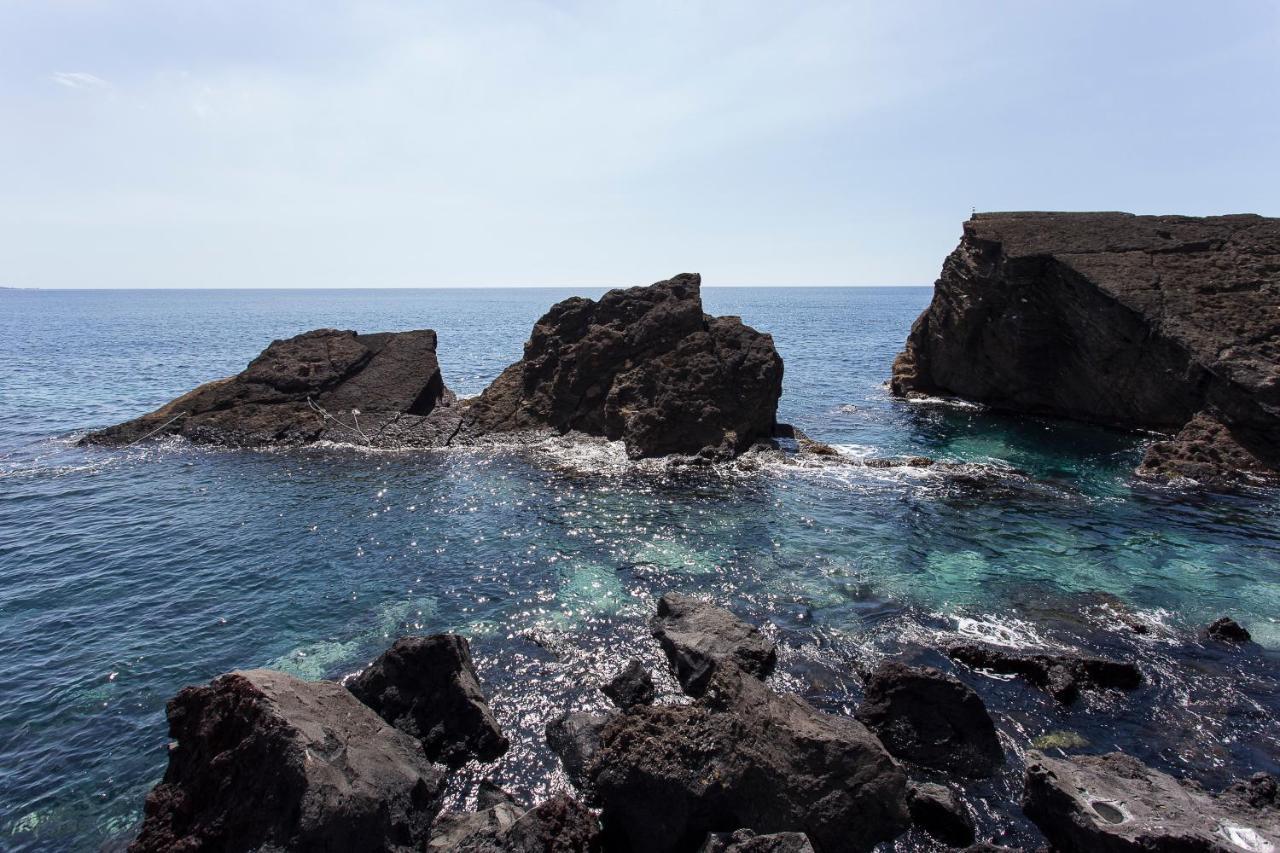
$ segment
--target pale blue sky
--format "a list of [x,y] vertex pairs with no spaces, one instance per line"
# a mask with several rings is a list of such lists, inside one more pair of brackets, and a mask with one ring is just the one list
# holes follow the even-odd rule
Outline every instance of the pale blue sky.
[[971,209],[1117,209],[1143,213],[1280,213],[1280,2],[1252,2],[643,2],[174,2],[0,2],[0,284],[34,287],[244,287],[636,284],[697,270],[708,284],[930,284]]

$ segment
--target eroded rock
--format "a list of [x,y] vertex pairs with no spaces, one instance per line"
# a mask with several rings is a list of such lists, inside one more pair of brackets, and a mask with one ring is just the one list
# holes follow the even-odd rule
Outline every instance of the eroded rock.
[[505,753],[509,744],[487,703],[478,681],[466,638],[451,634],[400,638],[365,670],[348,680],[347,687],[360,700],[397,728],[420,740],[426,753],[431,759],[456,767],[472,759],[490,761]]
[[990,776],[1003,761],[1003,751],[992,719],[981,699],[972,689],[953,677],[931,667],[912,667],[888,660],[866,678],[864,700],[857,710],[856,717],[878,735],[888,750],[897,757],[928,767],[970,777]]
[[168,704],[170,735],[174,740],[164,778],[147,796],[143,828],[130,850],[140,853],[181,850],[249,850],[261,848],[295,850],[405,851],[420,849],[440,808],[445,777],[443,769],[429,761],[415,740],[387,724],[340,685],[329,682],[306,682],[278,671],[254,670],[222,675],[207,686],[183,688]]
[[655,696],[655,688],[651,673],[638,659],[631,659],[626,666],[601,688],[604,694],[623,710],[639,705],[651,704]]
[[807,836],[802,833],[793,832],[759,835],[748,829],[742,829],[729,833],[714,833],[709,835],[698,853],[815,853]]
[[513,814],[509,806],[501,804],[483,812],[451,817],[441,833],[433,837],[427,850],[442,853],[592,853],[599,850],[599,824],[594,814],[574,798],[560,794],[521,814]]
[[912,821],[937,839],[953,847],[964,847],[975,842],[975,827],[973,818],[953,790],[943,785],[932,783],[919,783],[908,786],[908,806]]
[[1251,634],[1234,620],[1229,617],[1223,616],[1211,623],[1206,630],[1206,636],[1210,639],[1224,642],[1239,643],[1251,642]]
[[965,644],[950,647],[946,652],[949,657],[972,667],[1003,674],[1017,674],[1050,693],[1054,698],[1064,703],[1072,703],[1078,696],[1082,688],[1114,688],[1128,690],[1138,687],[1142,682],[1141,670],[1133,663],[1073,654],[1054,655],[1014,653],[991,647]]
[[761,680],[771,673],[776,663],[776,647],[757,628],[743,621],[727,610],[681,593],[668,592],[659,599],[657,613],[652,622],[652,630],[668,658],[684,691],[691,696],[701,696],[718,665],[729,663]]
[[587,766],[599,751],[601,743],[601,732],[612,717],[607,715],[582,712],[571,712],[556,717],[546,724],[545,735],[549,747],[560,759],[566,774],[575,786],[584,791],[588,790],[590,784],[587,775]]

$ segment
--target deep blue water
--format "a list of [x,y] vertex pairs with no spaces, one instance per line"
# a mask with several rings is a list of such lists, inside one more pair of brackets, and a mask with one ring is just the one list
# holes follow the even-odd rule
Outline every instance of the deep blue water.
[[[1134,484],[1129,475],[1145,438],[1086,426],[992,415],[974,407],[893,402],[882,385],[929,288],[725,289],[704,291],[708,311],[735,314],[773,335],[787,367],[781,417],[853,455],[909,453],[1003,464],[1025,472],[993,487],[957,484],[934,472],[858,468],[664,473],[586,454],[552,458],[502,450],[371,453],[345,447],[278,452],[226,451],[169,442],[116,450],[73,446],[83,431],[136,416],[209,379],[237,372],[272,339],[325,325],[368,331],[435,328],[447,384],[472,395],[517,357],[534,320],[569,290],[0,292],[0,849],[90,849],[128,834],[165,762],[164,702],[179,688],[234,668],[266,665],[313,677],[336,677],[358,668],[402,633],[459,630],[470,636],[496,711],[516,743],[508,757],[458,779],[458,796],[482,773],[531,798],[566,784],[540,742],[542,726],[561,709],[605,706],[594,686],[631,654],[662,666],[644,624],[656,596],[669,587],[702,592],[771,628],[783,646],[778,684],[833,712],[851,711],[861,693],[852,666],[891,653],[947,666],[933,649],[956,637],[978,636],[1012,645],[1060,645],[1138,659],[1149,683],[1131,695],[1093,695],[1068,710],[1025,686],[962,672],[996,714],[1013,761],[1002,777],[970,788],[988,834],[1034,844],[1034,834],[1016,808],[1021,749],[1047,731],[1076,731],[1093,751],[1121,747],[1166,770],[1218,786],[1246,770],[1280,770],[1280,501],[1273,492],[1210,497]],[[1247,624],[1260,645],[1230,651],[1197,641],[1196,629],[1225,611]],[[1119,610],[1151,625],[1149,635],[1114,629]]]

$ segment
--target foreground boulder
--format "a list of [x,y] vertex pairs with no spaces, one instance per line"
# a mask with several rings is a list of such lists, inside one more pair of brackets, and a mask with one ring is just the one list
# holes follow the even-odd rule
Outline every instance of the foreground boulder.
[[508,367],[467,409],[462,436],[467,439],[516,431],[553,430],[562,434],[571,430],[624,442],[629,455],[635,458],[672,454],[737,455],[757,440],[771,437],[784,369],[771,337],[743,324],[738,317],[712,317],[703,313],[698,274],[684,274],[651,286],[609,291],[598,301],[575,297],[554,305],[535,325],[521,360]]
[[164,778],[147,796],[144,823],[131,851],[213,850],[246,851],[261,848],[293,850],[407,851],[421,848],[441,804],[445,772],[425,757],[416,741],[388,725],[337,683],[306,682],[280,672],[254,670],[223,675],[207,686],[184,688],[167,706],[172,745]]
[[1260,853],[1280,848],[1280,810],[1269,804],[1257,809],[1230,796],[1214,797],[1152,769],[1124,753],[1056,759],[1034,752],[1028,754],[1023,807],[1024,813],[1039,826],[1055,850],[1071,853],[1139,851],[1203,851],[1207,853]]
[[776,647],[757,628],[743,621],[727,610],[681,593],[669,592],[661,597],[651,626],[685,693],[695,697],[702,694],[718,666],[728,664],[762,680],[771,673],[776,663]]
[[875,732],[888,750],[897,757],[927,767],[970,777],[989,777],[1003,762],[1003,753],[992,718],[978,695],[964,683],[931,667],[911,667],[889,660],[875,670],[866,680],[864,699],[857,711],[856,717]]
[[911,784],[908,793],[909,812],[914,823],[945,844],[955,847],[965,847],[974,843],[976,832],[973,818],[953,790],[943,785],[932,783]]
[[708,834],[744,828],[757,833],[805,833],[818,851],[860,851],[895,837],[908,826],[905,774],[870,731],[853,719],[820,713],[798,697],[777,695],[757,679],[725,665],[717,670],[703,700],[687,706],[640,706],[609,721],[601,731],[601,746],[587,768],[595,801],[601,808],[606,841],[637,853],[651,853],[695,849]]
[[1064,704],[1074,703],[1082,688],[1112,688],[1130,690],[1139,686],[1142,681],[1141,671],[1136,664],[1074,654],[1051,655],[1014,653],[991,647],[968,644],[949,647],[946,654],[951,658],[972,667],[998,673],[1020,675]]
[[463,815],[449,815],[442,817],[427,849],[431,853],[592,853],[599,850],[599,824],[594,814],[571,796],[560,794],[522,813],[509,800],[497,803],[479,812]]
[[1139,471],[1160,478],[1188,477],[1209,485],[1272,477],[1280,467],[1280,316],[1275,309],[1280,294],[1280,220],[1248,215],[1211,217],[1137,216],[1121,213],[985,213],[966,221],[961,242],[945,262],[930,305],[913,326],[904,350],[894,363],[891,389],[898,395],[954,395],[1011,411],[1058,416],[1118,426],[1181,431],[1175,439],[1153,445]]
[[360,700],[397,728],[418,739],[428,757],[454,767],[473,759],[489,762],[506,752],[509,743],[488,706],[479,684],[466,638],[451,634],[400,638],[367,668],[347,682],[348,689]]
[[270,344],[242,373],[200,386],[148,415],[86,436],[85,443],[124,445],[157,435],[180,435],[193,441],[238,446],[294,445],[324,440],[373,446],[442,446],[457,429],[461,416],[453,394],[445,387],[436,356],[436,333],[430,330],[368,334],[322,328]]

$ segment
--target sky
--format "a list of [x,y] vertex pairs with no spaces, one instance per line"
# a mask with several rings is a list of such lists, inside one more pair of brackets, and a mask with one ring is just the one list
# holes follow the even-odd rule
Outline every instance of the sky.
[[0,0],[0,285],[29,287],[386,287],[644,284],[684,271],[702,272],[705,285],[871,285],[932,283],[971,210],[1103,210],[1200,215],[1243,212],[1280,215],[1280,4],[1270,0],[1055,2],[752,2],[431,2]]

